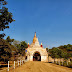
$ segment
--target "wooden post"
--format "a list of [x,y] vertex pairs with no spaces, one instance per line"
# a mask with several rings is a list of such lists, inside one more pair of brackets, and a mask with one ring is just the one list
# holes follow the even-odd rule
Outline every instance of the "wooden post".
[[23,65],[23,61],[22,59],[22,63]]
[[15,68],[15,60],[14,62],[14,70]]
[[57,65],[57,60],[56,63]]
[[59,60],[59,64],[60,66],[60,62]]
[[20,61],[20,67],[21,65],[21,59]]
[[67,67],[68,65],[68,60],[67,62]]
[[54,61],[51,62],[54,63]]
[[63,60],[62,62],[62,67],[63,65]]
[[19,65],[19,60],[18,62],[18,67]]
[[59,60],[59,64],[60,66],[60,62]]
[[9,60],[8,62],[8,72],[9,70]]

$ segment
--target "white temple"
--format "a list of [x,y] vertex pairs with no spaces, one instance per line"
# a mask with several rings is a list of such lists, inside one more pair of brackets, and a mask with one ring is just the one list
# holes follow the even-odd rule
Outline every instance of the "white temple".
[[42,42],[40,46],[37,36],[36,38],[36,31],[33,39],[33,41],[30,46],[28,42],[28,48],[25,50],[27,50],[26,55],[26,59],[29,61],[46,61],[44,62],[48,61],[48,55],[46,50],[47,49],[43,48]]

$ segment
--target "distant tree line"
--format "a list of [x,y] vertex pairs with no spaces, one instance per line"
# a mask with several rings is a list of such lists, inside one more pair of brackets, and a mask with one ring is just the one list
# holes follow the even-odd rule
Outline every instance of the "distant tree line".
[[51,56],[54,60],[55,62],[55,58],[61,58],[59,59],[64,58],[66,60],[70,59],[71,57],[72,59],[72,45],[70,44],[66,44],[68,45],[63,45],[58,47],[54,47],[51,49],[47,50],[49,54],[49,56]]

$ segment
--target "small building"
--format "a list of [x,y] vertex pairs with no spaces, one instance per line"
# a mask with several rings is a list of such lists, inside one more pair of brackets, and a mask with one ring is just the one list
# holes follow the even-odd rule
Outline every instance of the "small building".
[[30,46],[28,42],[28,48],[25,50],[27,51],[26,54],[26,59],[29,61],[46,61],[44,62],[48,61],[48,54],[45,47],[44,49],[42,44],[42,42],[40,46],[37,36],[36,38],[36,31],[33,39],[33,41]]

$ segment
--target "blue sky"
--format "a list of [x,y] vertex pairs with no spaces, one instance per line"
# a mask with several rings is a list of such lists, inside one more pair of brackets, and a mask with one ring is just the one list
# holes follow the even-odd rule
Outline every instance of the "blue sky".
[[36,31],[37,35],[38,38],[40,43],[42,42],[44,47],[48,47],[49,46],[51,48],[55,46],[55,47],[66,44],[72,44],[72,0],[6,0],[8,3],[7,7],[9,8],[9,12],[12,12],[13,13],[13,17],[16,21],[11,23],[10,26],[10,28],[5,30],[4,33],[6,33],[5,39],[7,36],[11,36],[10,37],[20,41],[25,41],[31,43],[33,39],[35,31]]

